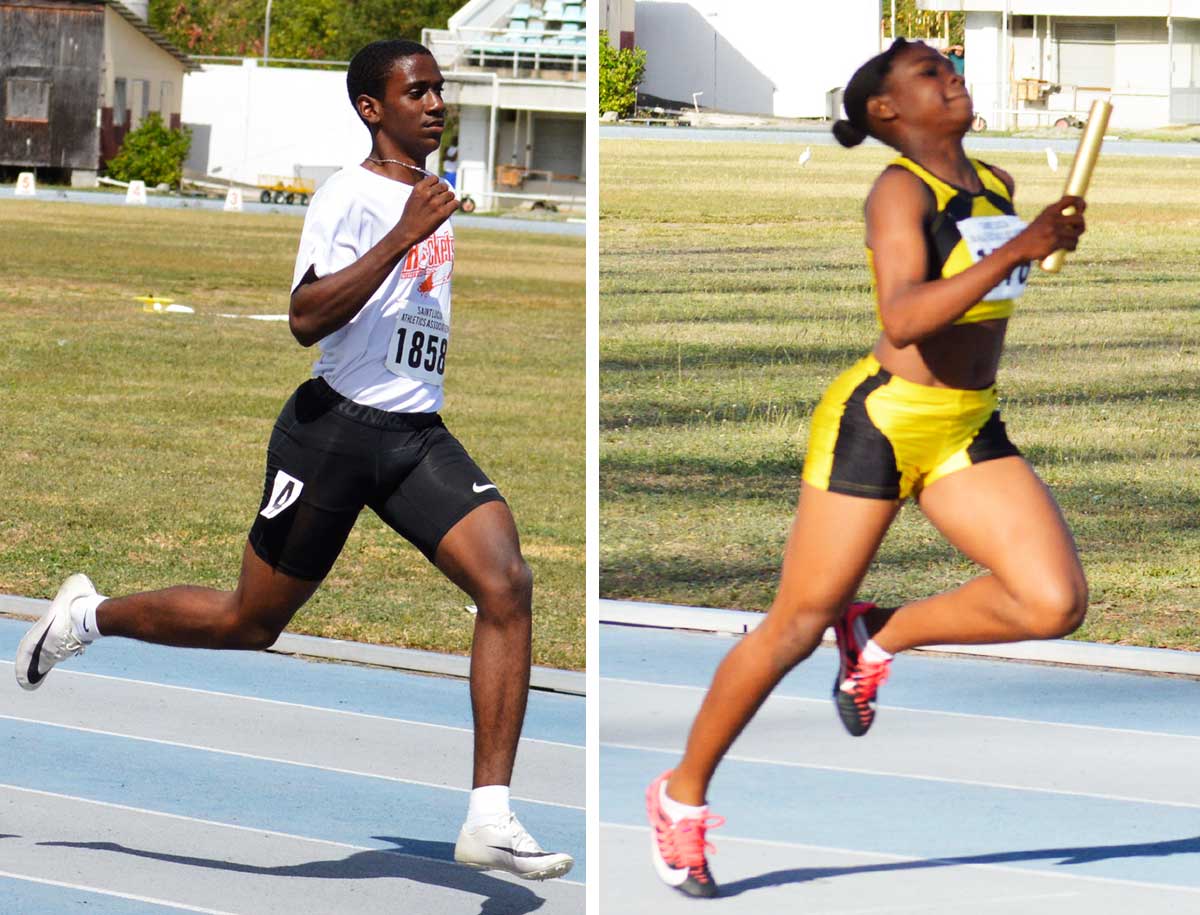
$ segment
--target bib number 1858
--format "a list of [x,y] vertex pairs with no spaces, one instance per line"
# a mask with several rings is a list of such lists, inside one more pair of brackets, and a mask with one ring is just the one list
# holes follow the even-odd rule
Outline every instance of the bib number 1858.
[[388,355],[388,367],[394,373],[440,386],[445,372],[448,345],[448,337],[413,329],[402,325],[396,329],[392,348]]

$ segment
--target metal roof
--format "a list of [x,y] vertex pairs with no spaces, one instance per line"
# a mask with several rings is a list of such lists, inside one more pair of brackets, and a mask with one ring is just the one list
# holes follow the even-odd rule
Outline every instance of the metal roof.
[[104,0],[105,5],[109,7],[166,52],[177,59],[184,65],[185,71],[199,71],[201,66],[167,40],[163,35],[153,28],[146,22],[117,0]]

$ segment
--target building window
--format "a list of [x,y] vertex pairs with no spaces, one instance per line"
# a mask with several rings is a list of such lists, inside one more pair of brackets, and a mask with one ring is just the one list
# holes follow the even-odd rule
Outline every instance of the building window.
[[6,85],[6,119],[12,121],[29,121],[48,122],[50,87],[50,81],[24,78],[10,78]]
[[141,80],[141,99],[139,123],[145,119],[149,112],[150,93],[151,85],[150,80]]
[[1111,23],[1077,22],[1060,22],[1055,23],[1055,35],[1058,47],[1059,63],[1059,83],[1065,86],[1109,89],[1114,85],[1116,25]]
[[127,84],[125,78],[117,78],[114,82],[113,121],[114,126],[123,126],[126,121],[127,97]]
[[172,106],[173,88],[171,81],[162,81],[160,84],[160,89],[158,110],[162,114],[164,121],[169,121],[169,117],[173,110]]

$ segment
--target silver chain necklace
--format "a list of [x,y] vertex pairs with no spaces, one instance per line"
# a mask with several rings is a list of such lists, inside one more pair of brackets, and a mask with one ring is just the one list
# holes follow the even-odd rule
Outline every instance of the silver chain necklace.
[[437,177],[434,173],[420,167],[398,160],[385,158],[367,157],[368,161],[380,164],[397,164],[426,176]]

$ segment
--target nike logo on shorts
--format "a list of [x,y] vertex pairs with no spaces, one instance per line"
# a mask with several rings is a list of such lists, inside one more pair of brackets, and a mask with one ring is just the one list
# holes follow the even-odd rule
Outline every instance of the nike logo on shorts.
[[489,489],[497,489],[496,484],[480,485],[474,482],[472,485],[473,492],[477,494],[485,491]]

